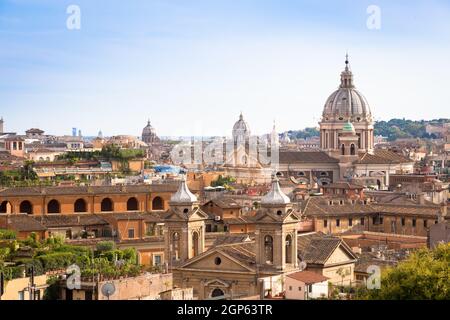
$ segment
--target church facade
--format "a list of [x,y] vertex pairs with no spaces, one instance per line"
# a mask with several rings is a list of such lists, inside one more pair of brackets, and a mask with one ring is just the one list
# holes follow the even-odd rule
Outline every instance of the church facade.
[[181,287],[193,287],[195,296],[201,299],[207,299],[223,297],[233,298],[259,295],[264,286],[261,279],[271,276],[282,276],[299,270],[297,255],[297,227],[300,220],[300,213],[294,210],[288,197],[281,191],[278,180],[274,178],[270,192],[262,198],[260,208],[254,219],[256,229],[254,239],[244,235],[218,237],[213,245],[206,251],[204,244],[206,214],[200,209],[197,198],[188,190],[185,181],[181,182],[179,189],[171,198],[171,208],[165,216],[165,241],[166,255],[169,259],[168,264],[174,275],[174,284]]
[[[399,154],[389,151],[375,148],[373,117],[371,109],[367,100],[355,87],[353,74],[347,57],[344,70],[340,76],[340,86],[327,99],[323,108],[322,117],[319,123],[320,129],[320,151],[279,151],[277,159],[278,163],[262,164],[257,157],[251,157],[245,147],[235,148],[235,153],[224,166],[227,174],[236,178],[243,183],[265,183],[270,178],[270,174],[276,171],[279,177],[298,185],[304,185],[308,188],[312,189],[338,181],[344,180],[378,189],[384,189],[389,183],[389,175],[397,173],[413,173],[414,161]],[[246,146],[245,142],[251,138],[249,127],[241,115],[233,130],[233,140],[236,144],[240,141],[244,141],[240,146]],[[278,141],[278,136],[272,132],[272,136]],[[238,159],[253,160],[245,162]]]

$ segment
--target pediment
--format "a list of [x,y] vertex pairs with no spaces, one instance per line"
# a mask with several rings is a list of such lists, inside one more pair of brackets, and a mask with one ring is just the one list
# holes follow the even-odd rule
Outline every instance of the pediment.
[[208,219],[209,217],[206,213],[199,209],[198,210],[192,211],[190,217],[189,215],[189,219],[190,221],[195,220],[201,220]]
[[284,223],[295,222],[299,222],[300,220],[299,218],[294,211],[291,211],[288,215],[287,214],[283,220]]
[[278,220],[271,214],[266,212],[261,214],[256,219],[256,221],[263,222],[278,222]]
[[177,221],[181,219],[181,220],[185,220],[186,218],[182,216],[182,214],[176,211],[172,210],[167,213],[167,214],[164,218],[164,220],[173,220]]
[[[189,269],[190,271],[197,270],[201,272],[213,271],[228,272],[245,272],[254,271],[253,269],[242,263],[238,260],[234,258],[222,251],[218,248],[214,248],[209,250],[203,254],[193,258],[189,259],[185,264],[180,267],[180,269]],[[216,258],[220,258],[220,263],[219,266],[216,262]]]
[[204,286],[222,287],[224,287],[228,288],[230,285],[226,282],[219,279],[214,279],[210,281],[209,281],[204,284]]

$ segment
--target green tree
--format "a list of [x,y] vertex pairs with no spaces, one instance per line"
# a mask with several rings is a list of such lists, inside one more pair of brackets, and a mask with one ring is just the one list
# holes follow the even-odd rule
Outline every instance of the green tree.
[[358,298],[366,299],[397,300],[450,300],[450,243],[446,244],[442,244],[433,250],[425,249],[421,249],[413,253],[404,261],[400,263],[395,267],[387,269],[382,272],[381,281],[381,288],[373,290],[364,290]]

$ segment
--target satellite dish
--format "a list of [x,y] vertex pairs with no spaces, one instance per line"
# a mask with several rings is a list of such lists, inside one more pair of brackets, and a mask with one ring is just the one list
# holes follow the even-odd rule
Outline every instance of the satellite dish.
[[114,294],[116,290],[115,285],[112,283],[107,283],[103,285],[101,289],[102,294],[108,298]]

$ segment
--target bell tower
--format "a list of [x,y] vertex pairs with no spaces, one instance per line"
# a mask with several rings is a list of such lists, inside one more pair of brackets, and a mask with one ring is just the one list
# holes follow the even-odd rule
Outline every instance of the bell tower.
[[256,262],[261,271],[274,272],[283,272],[298,269],[297,254],[297,230],[300,219],[298,213],[294,211],[290,199],[282,191],[279,184],[278,178],[274,176],[272,182],[271,190],[261,199],[261,207],[255,217]]
[[183,178],[176,193],[172,195],[171,199],[169,203],[170,207],[169,211],[165,214],[164,219],[165,260],[169,263],[169,266],[177,265],[181,264],[187,260],[201,254],[205,249],[205,220],[209,217],[200,208],[199,203],[196,196],[190,192],[187,186],[186,180]]

